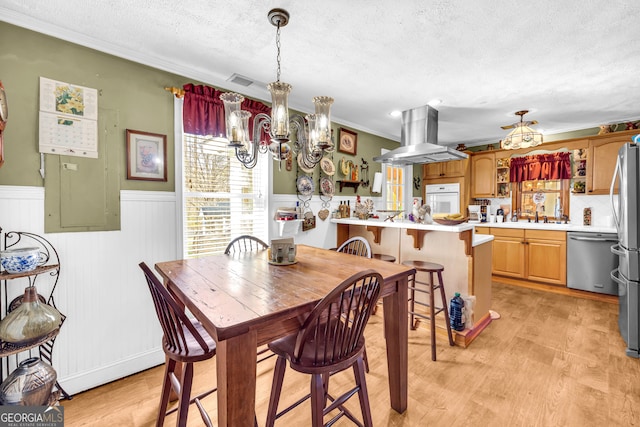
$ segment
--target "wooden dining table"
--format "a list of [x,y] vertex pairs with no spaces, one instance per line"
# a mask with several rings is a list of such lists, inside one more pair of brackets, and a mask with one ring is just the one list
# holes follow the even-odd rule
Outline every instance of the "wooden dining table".
[[193,314],[217,343],[218,426],[252,426],[254,422],[256,387],[256,348],[275,339],[297,332],[311,309],[326,295],[344,280],[361,271],[370,268],[379,272],[385,280],[382,291],[390,399],[391,408],[402,414],[407,408],[408,347],[407,278],[416,272],[412,267],[376,260],[298,244],[294,265],[271,265],[267,251],[239,253],[156,263],[155,268],[164,279],[166,286]]

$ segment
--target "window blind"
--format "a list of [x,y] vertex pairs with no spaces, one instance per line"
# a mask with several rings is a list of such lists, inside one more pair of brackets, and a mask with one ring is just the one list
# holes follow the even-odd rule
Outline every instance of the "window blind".
[[404,200],[404,169],[401,167],[396,167],[389,165],[384,165],[386,176],[385,209],[392,210],[403,210],[404,208],[403,204]]
[[184,184],[183,199],[184,237],[185,257],[194,258],[222,253],[231,239],[243,234],[253,235],[267,242],[267,203],[268,195],[267,156],[260,156],[258,163],[253,169],[247,169],[236,159],[234,151],[228,148],[228,142],[219,139],[189,134],[184,134],[183,149],[183,168]]

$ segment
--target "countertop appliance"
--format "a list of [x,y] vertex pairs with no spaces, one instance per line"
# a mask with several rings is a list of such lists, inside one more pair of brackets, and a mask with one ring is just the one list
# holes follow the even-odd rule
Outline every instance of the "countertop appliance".
[[615,233],[568,232],[567,237],[567,287],[569,288],[613,295],[618,295],[618,285],[610,276],[611,271],[618,266],[618,257],[611,252],[611,246],[619,241]]
[[[610,189],[610,197],[614,221],[617,229],[619,242],[611,247],[611,251],[619,256],[619,266],[610,273],[612,279],[618,283],[619,307],[619,317],[618,321],[621,334],[627,345],[626,354],[632,357],[640,358],[640,319],[638,313],[638,308],[640,304],[640,233],[638,226],[640,203],[640,145],[640,135],[635,135],[633,143],[627,143],[620,148]],[[619,182],[619,193],[615,198],[614,191],[615,182]]]
[[460,183],[452,183],[450,184],[430,184],[425,186],[425,203],[431,207],[431,215],[438,214],[451,214],[460,213]]

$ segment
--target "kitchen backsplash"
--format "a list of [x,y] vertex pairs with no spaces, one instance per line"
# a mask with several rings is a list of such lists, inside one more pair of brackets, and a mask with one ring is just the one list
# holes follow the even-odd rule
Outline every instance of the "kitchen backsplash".
[[[611,208],[609,195],[576,195],[571,192],[570,199],[570,222],[577,225],[583,225],[583,209],[588,207],[591,208],[592,225],[597,226],[613,226]],[[510,202],[510,198],[490,198],[490,213],[495,214],[501,204],[506,204]]]

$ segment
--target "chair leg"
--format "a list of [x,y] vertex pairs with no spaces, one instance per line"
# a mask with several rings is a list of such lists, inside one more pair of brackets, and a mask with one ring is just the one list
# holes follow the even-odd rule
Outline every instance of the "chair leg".
[[360,357],[353,366],[354,373],[356,384],[359,388],[358,394],[363,418],[364,424],[365,427],[371,427],[373,426],[367,388],[366,384],[366,380],[364,370],[364,365],[363,361]]
[[179,400],[178,419],[177,426],[182,427],[186,426],[190,401],[191,390],[193,382],[193,363],[184,363],[183,366],[182,378],[180,382],[180,390],[179,392],[180,396]]
[[286,360],[283,356],[278,356],[276,362],[274,370],[274,374],[271,391],[267,415],[266,426],[269,427],[273,427],[276,418],[279,400],[281,394],[283,381],[286,367]]
[[322,427],[324,424],[324,418],[323,414],[325,405],[325,398],[324,387],[322,379],[322,374],[312,374],[311,383],[311,395],[312,417],[312,427]]
[[366,345],[363,349],[363,358],[365,370],[366,373],[369,373],[370,369],[369,371],[368,357],[367,359]]
[[323,402],[324,407],[326,407],[328,403],[328,397],[329,381],[331,374],[329,373],[325,373],[323,374],[322,375],[323,386],[324,396],[324,404]]
[[175,360],[167,359],[165,366],[165,373],[163,381],[162,391],[161,396],[156,425],[158,427],[163,427],[165,418],[170,395],[172,388],[171,376],[173,373],[175,368],[176,362]]
[[447,302],[444,287],[442,276],[442,274],[439,270],[438,274],[438,278],[440,286],[440,291],[443,305],[444,309],[444,313],[450,346],[454,346],[455,344],[452,334],[450,323],[450,320],[447,307]]
[[431,345],[432,361],[436,361],[436,336],[435,319],[434,296],[434,281],[433,272],[429,272],[429,277],[430,281],[429,285],[430,289],[429,295],[430,313],[430,318],[431,340]]

